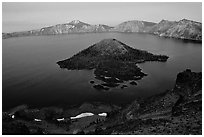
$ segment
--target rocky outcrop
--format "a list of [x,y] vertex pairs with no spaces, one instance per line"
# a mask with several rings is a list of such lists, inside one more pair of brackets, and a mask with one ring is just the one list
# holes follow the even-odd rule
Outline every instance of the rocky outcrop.
[[[66,68],[70,70],[94,69],[94,73],[96,78],[100,80],[104,81],[106,86],[110,85],[110,87],[117,86],[116,83],[121,83],[124,81],[141,79],[141,78],[147,74],[142,73],[140,68],[136,66],[136,63],[138,63],[146,61],[160,61],[165,62],[168,58],[167,56],[161,55],[153,55],[153,54],[146,51],[135,49],[115,39],[105,39],[91,46],[68,59],[63,60],[56,63],[62,68]],[[94,87],[97,89],[104,89],[109,90],[103,86],[105,85],[95,85]]]
[[31,36],[50,35],[66,34],[81,33],[88,33],[109,32],[124,32],[139,33],[143,33],[154,34],[160,36],[174,38],[186,40],[190,40],[198,42],[202,42],[202,23],[197,22],[185,19],[178,21],[173,21],[163,20],[158,23],[134,20],[130,21],[127,21],[113,27],[101,24],[96,25],[92,25],[82,22],[78,20],[75,20],[68,23],[55,25],[54,26],[46,27],[36,30],[8,33],[2,33],[2,37],[3,39],[13,37]]
[[148,32],[152,26],[156,24],[157,23],[143,21],[133,20],[131,21],[127,21],[120,24],[114,27],[111,31],[122,32],[135,32],[139,33],[137,32],[144,32],[142,33],[147,32]]
[[198,134],[202,134],[202,74],[200,73],[192,72],[188,69],[183,72],[179,73],[177,76],[175,87],[173,89],[161,94],[153,96],[149,98],[136,100],[131,104],[121,111],[118,112],[117,121],[119,122],[114,122],[111,126],[110,122],[108,127],[103,131],[99,134],[146,134],[150,135],[155,134],[172,134],[176,135],[181,134],[192,134],[196,135]]
[[167,30],[168,32],[168,29],[174,24],[178,22],[173,21],[163,20],[161,21],[153,26],[152,26],[148,32],[153,34],[158,35],[165,33]]
[[178,22],[162,21],[159,24],[155,25],[151,31],[153,33],[160,36],[174,38],[186,40],[191,40],[201,42],[202,40],[202,24],[198,22],[188,20],[184,19]]

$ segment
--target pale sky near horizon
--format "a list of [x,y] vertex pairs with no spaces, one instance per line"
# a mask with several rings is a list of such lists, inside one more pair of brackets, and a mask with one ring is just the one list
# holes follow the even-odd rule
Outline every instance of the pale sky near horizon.
[[73,20],[79,20],[91,24],[105,24],[110,26],[114,26],[125,21],[132,20],[141,20],[153,22],[157,23],[163,19],[174,21],[180,20],[184,18],[195,21],[202,22],[202,2],[192,3],[166,3],[157,2],[153,3],[148,2],[144,3],[139,2],[129,3],[130,2],[124,3],[98,3],[100,2],[94,3],[47,3],[26,3],[2,2],[2,32],[11,32],[27,30],[37,29],[48,26],[69,22]]

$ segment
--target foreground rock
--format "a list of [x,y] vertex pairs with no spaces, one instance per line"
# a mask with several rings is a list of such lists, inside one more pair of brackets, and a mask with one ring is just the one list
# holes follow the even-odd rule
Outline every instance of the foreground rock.
[[[111,84],[110,88],[111,87],[117,83],[120,83],[124,81],[141,79],[144,75],[147,75],[142,72],[140,68],[135,65],[138,63],[148,61],[159,61],[163,62],[167,61],[168,57],[164,55],[153,55],[153,54],[146,51],[135,49],[115,39],[105,39],[95,44],[82,51],[68,59],[57,62],[58,65],[62,68],[66,68],[70,70],[94,69],[94,73],[96,78],[105,82],[107,86]],[[97,85],[94,87],[98,88],[103,89],[103,85]]]
[[183,135],[187,134],[200,135],[202,134],[202,74],[193,72],[187,69],[187,70],[178,74],[177,77],[175,87],[171,90],[161,94],[145,99],[136,100],[131,104],[117,114],[112,117],[113,120],[106,123],[106,129],[99,132],[99,134],[146,134],[150,135],[155,134],[166,134]]

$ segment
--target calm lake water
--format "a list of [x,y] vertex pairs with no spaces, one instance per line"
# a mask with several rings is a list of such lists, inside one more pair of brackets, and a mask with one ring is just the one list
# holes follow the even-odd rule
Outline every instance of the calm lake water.
[[[101,102],[122,105],[129,103],[138,97],[145,97],[160,93],[172,88],[174,86],[177,73],[189,68],[193,71],[202,71],[202,44],[194,43],[187,43],[180,40],[165,38],[161,38],[156,36],[145,34],[112,33],[93,33],[91,34],[77,34],[69,35],[47,36],[43,36],[25,37],[5,39],[2,40],[3,68],[2,78],[3,82],[2,94],[3,106],[2,104],[3,110],[7,110],[18,105],[27,104],[32,107],[37,107],[56,106],[67,107],[85,102]],[[142,49],[157,54],[164,54],[170,57],[167,62],[163,63],[159,62],[148,62],[140,64],[139,65],[148,76],[138,81],[138,86],[132,86],[128,85],[128,88],[121,90],[120,88],[116,88],[109,91],[101,91],[95,90],[89,82],[89,81],[94,79],[93,71],[71,71],[64,69],[60,69],[56,62],[60,60],[68,58],[91,45],[105,38],[115,38],[126,44],[135,48]]]

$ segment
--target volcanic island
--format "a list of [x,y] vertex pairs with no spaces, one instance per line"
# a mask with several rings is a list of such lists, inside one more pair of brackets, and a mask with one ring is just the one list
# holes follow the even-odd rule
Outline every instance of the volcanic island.
[[[155,55],[146,51],[137,49],[134,48],[129,46],[122,42],[115,39],[104,39],[97,43],[92,45],[76,54],[69,58],[61,61],[56,62],[60,67],[61,68],[66,68],[69,70],[90,70],[94,69],[94,74],[96,79],[103,81],[103,83],[101,84],[94,84],[94,80],[89,82],[93,84],[93,87],[99,90],[109,90],[109,88],[118,86],[125,81],[130,81],[131,86],[132,85],[137,85],[135,81],[138,80],[147,75],[147,74],[143,73],[141,69],[137,66],[138,63],[142,63],[148,61],[155,61],[166,62],[169,57],[165,55]],[[127,85],[122,85],[121,88],[125,88],[123,87]]]

